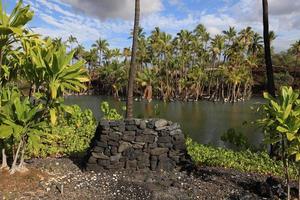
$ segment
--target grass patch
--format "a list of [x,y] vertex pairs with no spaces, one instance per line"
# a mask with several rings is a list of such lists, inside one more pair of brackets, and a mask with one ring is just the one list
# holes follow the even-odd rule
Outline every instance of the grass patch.
[[[267,175],[273,175],[281,177],[284,177],[282,161],[278,161],[274,160],[269,157],[268,153],[264,152],[251,152],[250,150],[238,151],[234,151],[229,149],[212,147],[212,146],[205,145],[194,142],[190,137],[186,141],[188,153],[192,158],[195,163],[202,165],[208,166],[229,168],[238,170],[244,172],[252,172]],[[291,177],[296,178],[297,173],[296,166],[291,164],[289,171]]]

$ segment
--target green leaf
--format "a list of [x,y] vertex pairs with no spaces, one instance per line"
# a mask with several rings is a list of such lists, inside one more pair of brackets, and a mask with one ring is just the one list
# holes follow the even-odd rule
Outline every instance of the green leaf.
[[287,138],[290,142],[291,141],[295,139],[295,135],[293,133],[287,132],[286,133]]
[[13,133],[13,130],[11,126],[4,125],[0,125],[0,138],[3,139],[9,138]]
[[288,129],[285,128],[281,126],[277,126],[276,130],[282,133],[284,133],[288,132]]
[[55,125],[57,120],[57,115],[56,110],[57,109],[53,108],[51,109],[50,110],[50,120],[52,125]]

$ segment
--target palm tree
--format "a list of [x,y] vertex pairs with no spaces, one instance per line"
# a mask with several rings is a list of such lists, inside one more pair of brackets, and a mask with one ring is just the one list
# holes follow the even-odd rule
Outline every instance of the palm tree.
[[69,43],[71,51],[73,50],[73,44],[78,44],[78,42],[77,38],[72,35],[70,35],[67,40],[67,43]]
[[123,54],[122,52],[124,58],[124,62],[126,65],[128,58],[129,56],[130,58],[131,52],[130,48],[124,48],[123,50]]
[[102,64],[102,60],[103,52],[107,51],[109,46],[109,42],[108,44],[107,40],[99,38],[93,45],[92,43],[92,47],[96,48],[99,54],[98,55],[98,63],[100,67]]
[[275,97],[275,88],[272,62],[271,54],[270,39],[269,25],[268,10],[268,0],[262,0],[263,8],[263,20],[264,36],[264,40],[265,58],[266,65],[267,79],[267,88],[269,93],[274,97]]
[[254,58],[256,58],[258,52],[263,49],[263,44],[262,46],[263,40],[261,39],[263,39],[258,33],[254,33],[254,35],[253,35],[251,43],[249,47],[249,51],[247,52],[251,53]]
[[139,20],[140,22],[140,0],[135,0],[135,13],[133,37],[132,49],[131,62],[129,74],[128,87],[127,95],[126,112],[126,118],[131,119],[133,116],[133,96],[134,84],[136,73],[136,57],[138,42]]
[[294,71],[294,78],[296,78],[296,68],[298,65],[298,60],[300,57],[300,40],[297,41],[291,45],[290,52],[296,56]]

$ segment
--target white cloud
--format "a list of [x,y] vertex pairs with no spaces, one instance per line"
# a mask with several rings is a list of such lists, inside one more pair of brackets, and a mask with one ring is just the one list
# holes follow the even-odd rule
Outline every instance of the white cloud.
[[[122,47],[130,45],[128,38],[133,25],[131,20],[126,20],[132,17],[134,10],[134,0],[118,0],[34,0],[23,0],[32,6],[36,13],[36,17],[44,21],[46,24],[40,24],[35,30],[44,35],[67,38],[71,34],[77,37],[80,42],[85,43],[89,43],[100,37],[108,39],[114,47]],[[163,30],[174,35],[182,29],[192,30],[200,23],[204,24],[211,35],[220,34],[222,30],[226,30],[230,26],[234,26],[239,30],[247,26],[251,26],[257,32],[262,33],[262,9],[261,0],[240,0],[236,3],[232,0],[219,0],[226,4],[218,9],[218,13],[207,10],[188,11],[182,10],[186,15],[177,16],[175,14],[165,14],[162,2],[166,2],[170,5],[178,7],[186,7],[186,1],[180,0],[141,0],[141,9],[143,14],[141,24],[145,31],[149,33],[157,26]],[[278,36],[274,43],[275,48],[279,51],[288,48],[290,44],[299,38],[300,32],[300,1],[296,0],[269,0],[270,14],[270,28],[275,31]],[[192,3],[201,3],[202,0],[191,0]]]
[[[128,19],[132,19],[134,12],[134,0],[92,0],[61,0],[61,1],[70,5],[75,9],[84,13],[90,16],[95,16],[102,20],[105,19],[111,18]],[[141,11],[142,15],[147,15],[161,11],[163,8],[162,0],[141,0]]]

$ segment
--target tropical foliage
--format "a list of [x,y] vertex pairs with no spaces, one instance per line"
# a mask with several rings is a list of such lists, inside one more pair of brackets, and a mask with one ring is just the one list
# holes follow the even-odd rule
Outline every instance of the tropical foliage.
[[[280,143],[281,156],[282,160],[286,179],[288,187],[288,199],[290,193],[289,182],[290,178],[289,171],[288,172],[290,160],[294,160],[299,166],[300,154],[300,137],[299,133],[300,125],[300,107],[299,92],[294,90],[290,87],[282,87],[280,93],[279,97],[276,99],[267,93],[263,94],[267,102],[262,108],[265,114],[263,118],[259,122],[263,125],[265,132],[265,142],[272,144]],[[298,170],[300,171],[300,167]],[[300,184],[300,177],[299,182]]]
[[[237,151],[221,148],[217,148],[210,146],[199,144],[188,137],[186,142],[187,148],[189,154],[195,162],[201,165],[207,166],[220,167],[230,168],[245,172],[251,172],[263,174],[270,174],[282,177],[284,177],[283,166],[282,162],[274,160],[269,157],[268,153],[264,152],[260,152],[254,153],[249,150]],[[297,174],[297,170],[296,166],[292,164],[289,169],[289,173],[292,178],[296,178]]]
[[[137,76],[134,93],[139,96],[143,96],[149,100],[153,97],[159,98],[167,101],[175,99],[187,100],[192,99],[197,100],[205,98],[214,101],[227,101],[234,102],[247,99],[251,96],[251,88],[253,84],[252,71],[260,62],[262,53],[262,37],[257,33],[248,27],[238,32],[233,26],[222,34],[211,37],[204,26],[200,24],[193,31],[183,30],[178,33],[174,38],[169,34],[162,31],[157,27],[152,31],[148,38],[141,27],[138,33],[137,66]],[[124,48],[123,53],[115,49],[109,49],[107,41],[102,39],[93,44],[95,61],[101,60],[99,67],[93,66],[93,78],[98,77],[98,85],[93,88],[98,88],[99,92],[105,94],[112,94],[118,99],[125,95],[129,73],[129,58],[131,53],[129,48]],[[80,56],[84,58],[84,52]]]
[[[0,145],[2,149],[2,168],[8,168],[7,161],[7,154],[13,158],[13,162],[10,169],[11,174],[16,172],[25,170],[24,161],[26,155],[48,155],[52,152],[47,150],[40,151],[45,144],[55,147],[54,143],[56,143],[65,150],[56,150],[60,153],[66,153],[80,151],[87,147],[91,138],[92,129],[95,128],[95,121],[90,111],[83,112],[77,107],[64,106],[62,96],[69,92],[78,92],[87,88],[85,83],[89,81],[89,77],[83,61],[79,61],[73,62],[75,50],[67,54],[65,45],[60,41],[55,42],[49,38],[42,39],[25,28],[27,23],[34,16],[28,5],[24,7],[21,0],[9,15],[5,12],[0,1],[0,29],[1,33],[0,42],[0,86],[1,91],[0,98]],[[29,93],[25,92],[24,86],[29,85]],[[83,124],[88,125],[84,128],[80,127]]]

